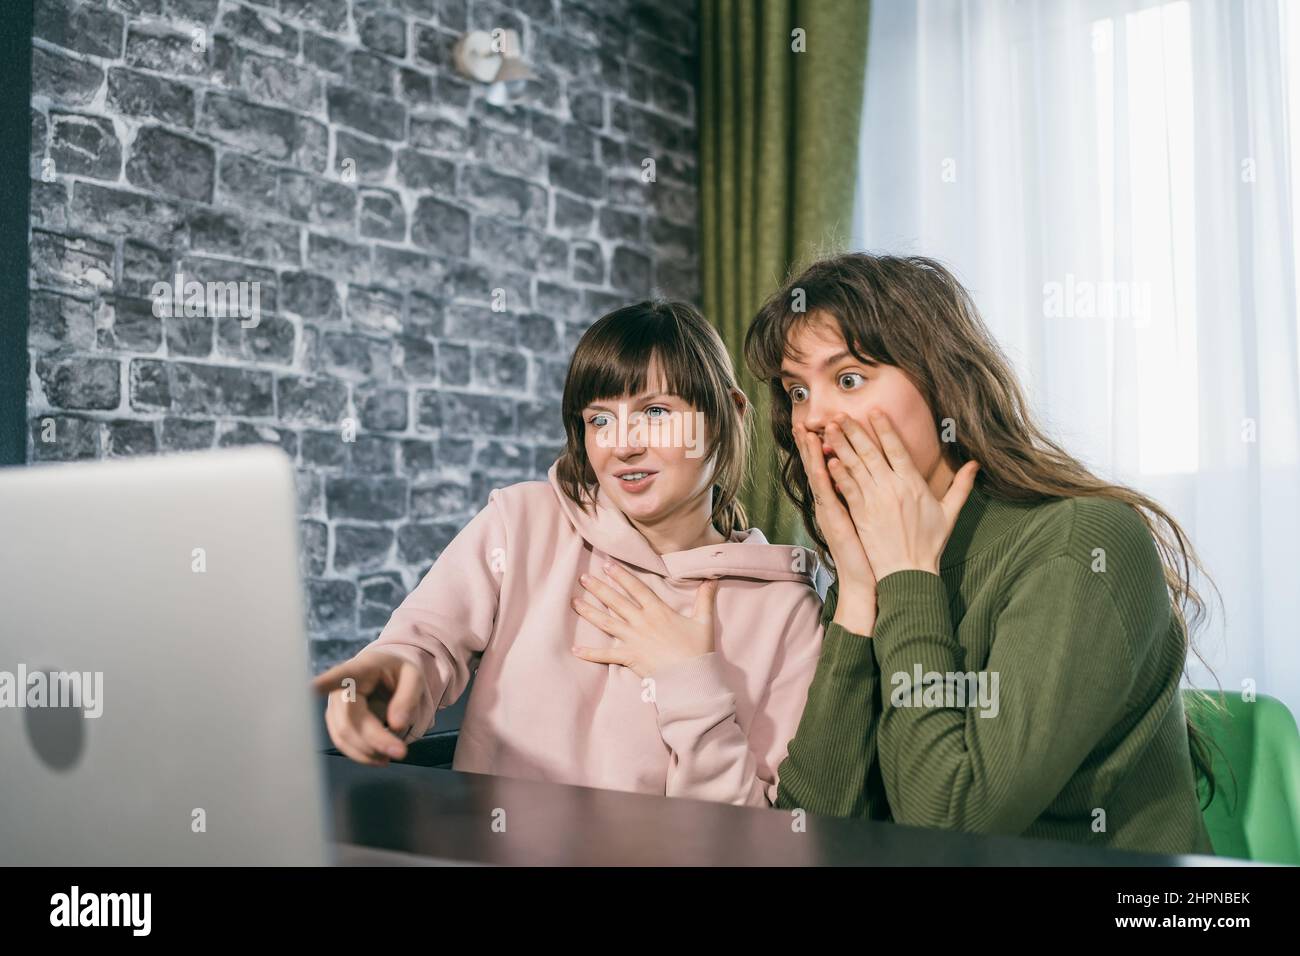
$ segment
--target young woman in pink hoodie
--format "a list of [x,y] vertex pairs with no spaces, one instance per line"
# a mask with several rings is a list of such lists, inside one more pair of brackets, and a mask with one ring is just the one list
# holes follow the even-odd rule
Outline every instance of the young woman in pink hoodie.
[[567,444],[545,481],[525,482],[491,492],[488,503],[455,537],[370,646],[313,681],[329,698],[325,721],[336,747],[357,762],[383,766],[433,726],[436,711],[455,702],[476,676],[455,748],[454,769],[759,806],[773,804],[779,767],[798,725],[820,652],[822,604],[812,583],[817,559],[808,549],[770,544],[757,528],[748,528],[736,495],[745,472],[748,406],[720,337],[695,309],[683,303],[645,301],[599,318],[582,336],[568,371],[562,404]]

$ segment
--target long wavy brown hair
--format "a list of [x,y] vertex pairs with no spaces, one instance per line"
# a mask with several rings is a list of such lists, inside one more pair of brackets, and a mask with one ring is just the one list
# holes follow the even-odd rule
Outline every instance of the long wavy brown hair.
[[[990,495],[1013,501],[1036,501],[1073,496],[1104,496],[1131,505],[1143,518],[1157,544],[1174,615],[1183,632],[1187,648],[1205,664],[1190,635],[1207,617],[1207,604],[1191,583],[1193,567],[1213,586],[1182,527],[1156,501],[1132,489],[1099,479],[1044,432],[1033,416],[1010,363],[983,322],[971,297],[948,269],[934,259],[849,253],[820,260],[789,280],[764,303],[746,334],[744,356],[755,377],[769,382],[772,433],[779,452],[781,485],[800,511],[805,528],[827,562],[832,564],[825,540],[816,526],[812,492],[792,435],[791,401],[779,378],[792,331],[801,323],[827,316],[836,323],[850,351],[861,360],[873,359],[903,370],[934,413],[936,434],[947,424],[957,438],[939,443],[954,472],[972,458],[981,464],[975,483]],[[1209,741],[1195,726],[1188,714],[1188,735],[1193,763],[1212,800],[1215,788]],[[1223,710],[1207,693],[1194,696],[1198,705]]]

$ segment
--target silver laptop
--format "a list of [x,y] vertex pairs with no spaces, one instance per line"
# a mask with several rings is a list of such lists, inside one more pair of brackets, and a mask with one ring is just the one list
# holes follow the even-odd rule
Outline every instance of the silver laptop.
[[0,469],[0,863],[38,865],[319,864],[331,861],[312,696],[298,555],[294,468],[280,448],[261,446],[115,461],[34,465]]

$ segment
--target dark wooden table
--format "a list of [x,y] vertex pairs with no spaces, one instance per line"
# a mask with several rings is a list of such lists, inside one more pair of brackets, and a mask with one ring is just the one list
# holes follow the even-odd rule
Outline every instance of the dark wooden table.
[[381,769],[361,766],[341,756],[326,756],[327,774],[338,861],[345,864],[737,866],[877,865],[1187,866],[1241,863],[1208,856],[1161,856],[1105,850],[1034,839],[984,836],[806,815],[804,831],[796,831],[791,811],[740,807],[687,799],[652,796],[398,764]]

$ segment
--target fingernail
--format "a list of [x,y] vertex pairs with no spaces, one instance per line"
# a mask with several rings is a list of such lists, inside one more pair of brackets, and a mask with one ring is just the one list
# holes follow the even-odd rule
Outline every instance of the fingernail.
[[589,576],[584,573],[580,575],[580,582],[584,584],[588,583],[590,580]]

